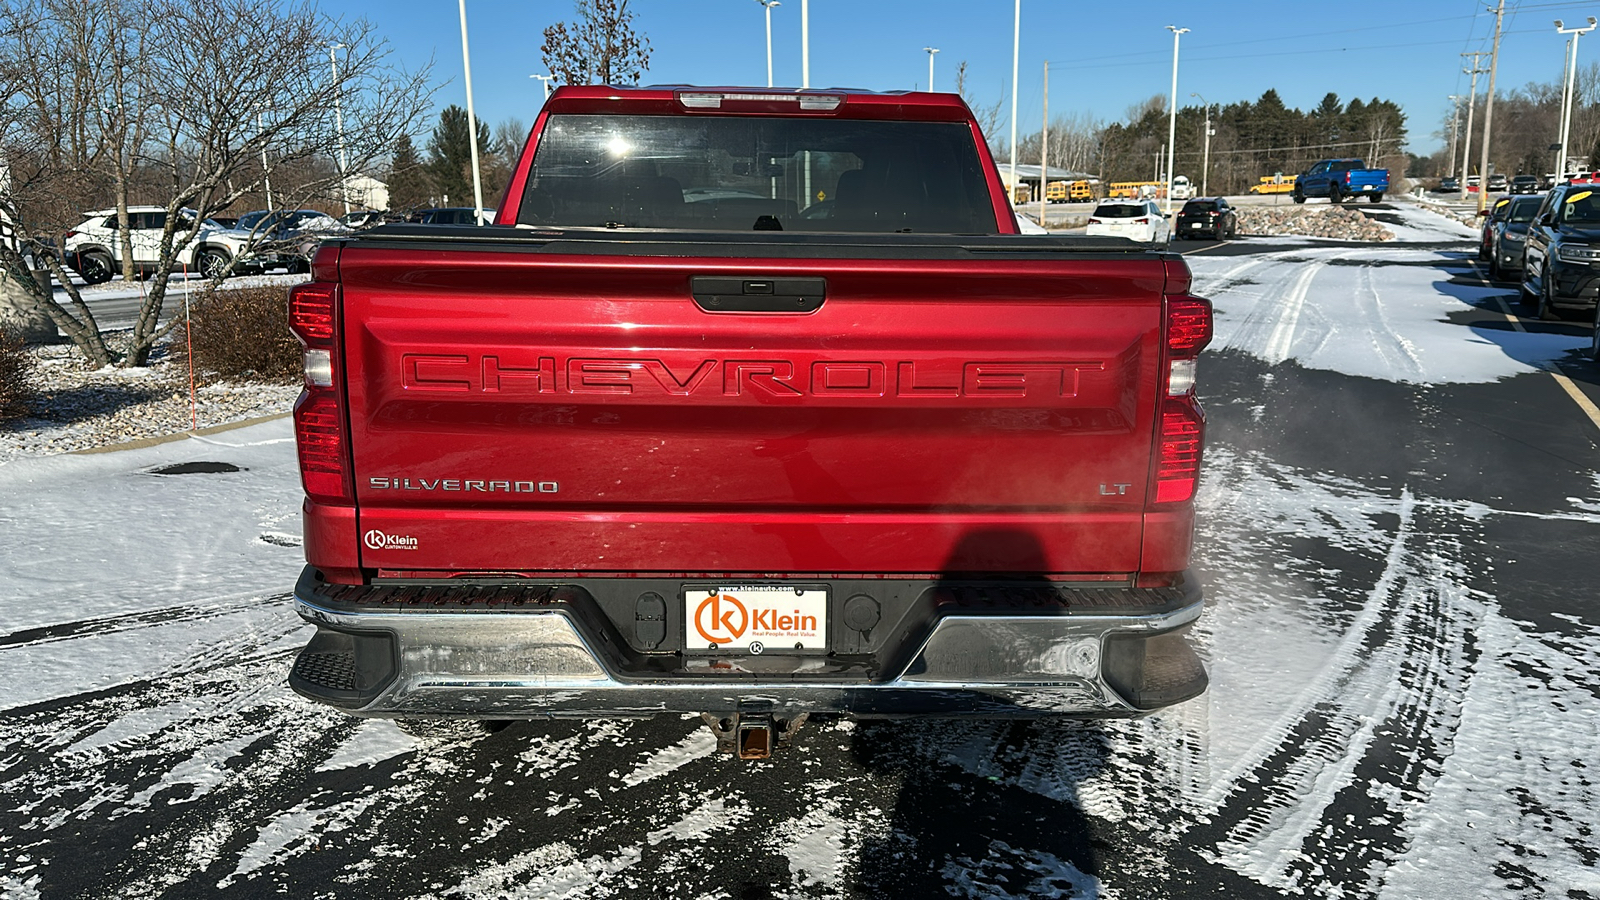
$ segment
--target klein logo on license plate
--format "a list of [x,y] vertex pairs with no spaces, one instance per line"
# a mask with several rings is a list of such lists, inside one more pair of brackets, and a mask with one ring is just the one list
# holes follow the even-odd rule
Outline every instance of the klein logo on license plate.
[[759,585],[738,585],[685,591],[686,648],[690,650],[719,650],[734,648],[752,653],[826,650],[828,593],[825,589]]

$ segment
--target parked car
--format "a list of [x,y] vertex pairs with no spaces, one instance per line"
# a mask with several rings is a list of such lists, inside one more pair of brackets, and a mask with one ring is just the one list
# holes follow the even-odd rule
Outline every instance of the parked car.
[[1177,215],[1174,230],[1178,238],[1192,238],[1206,236],[1219,240],[1237,236],[1237,215],[1226,199],[1221,197],[1196,198],[1188,201]]
[[[476,211],[474,207],[454,207],[450,208],[427,208],[414,211],[406,221],[413,223],[435,225],[460,225],[465,226],[474,224],[474,215]],[[492,224],[496,213],[495,209],[485,208],[477,224],[482,225]]]
[[1496,219],[1490,229],[1491,233],[1488,275],[1491,281],[1506,280],[1511,274],[1520,275],[1523,265],[1523,255],[1528,227],[1542,204],[1544,198],[1536,196],[1519,196],[1510,200],[1502,208],[1504,214]]
[[1164,243],[1171,238],[1171,226],[1155,200],[1113,199],[1100,202],[1089,218],[1086,235],[1117,236],[1143,242]]
[[1350,197],[1360,195],[1375,203],[1381,201],[1389,183],[1388,169],[1367,169],[1362,159],[1323,159],[1295,179],[1292,198],[1295,203],[1304,203],[1307,197],[1327,197],[1331,203],[1340,203]]
[[1501,197],[1492,203],[1479,213],[1482,218],[1477,256],[1480,261],[1487,261],[1491,258],[1492,240],[1492,229],[1496,223],[1502,220],[1509,208],[1511,201],[1511,197]]
[[389,221],[389,214],[385,211],[361,210],[348,213],[338,219],[340,223],[348,228],[357,229],[375,227]]
[[283,267],[292,272],[309,272],[309,260],[323,239],[347,234],[352,230],[330,215],[318,210],[296,210],[254,211],[240,216],[237,229],[249,242],[253,251],[252,257],[257,268]]
[[1535,175],[1517,175],[1510,181],[1509,192],[1513,194],[1535,194],[1540,192],[1540,178]]
[[[62,245],[65,262],[90,285],[110,280],[121,269],[123,241],[119,238],[118,215],[116,209],[102,209],[83,214],[83,221],[65,234]],[[228,272],[230,262],[244,251],[248,242],[216,221],[208,219],[202,222],[194,238],[177,253],[177,266],[218,278]],[[142,277],[148,277],[159,266],[160,246],[168,215],[165,207],[143,205],[129,207],[129,236],[135,270]],[[195,210],[184,209],[177,230],[184,233],[195,225]]]
[[1506,192],[1509,188],[1509,180],[1502,174],[1495,173],[1490,175],[1488,183],[1488,190],[1491,192]]
[[1562,185],[1551,190],[1545,197],[1527,231],[1521,287],[1524,300],[1535,307],[1540,319],[1553,320],[1568,312],[1587,312],[1595,309],[1600,292],[1600,189],[1589,185]]

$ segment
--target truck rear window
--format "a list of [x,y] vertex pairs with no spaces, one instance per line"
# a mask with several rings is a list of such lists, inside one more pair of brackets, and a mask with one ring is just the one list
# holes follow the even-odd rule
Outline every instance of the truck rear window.
[[970,127],[960,123],[846,120],[796,117],[553,115],[542,132],[518,215],[518,224],[563,227],[595,227],[740,231],[761,230],[944,234],[997,234],[998,226]]

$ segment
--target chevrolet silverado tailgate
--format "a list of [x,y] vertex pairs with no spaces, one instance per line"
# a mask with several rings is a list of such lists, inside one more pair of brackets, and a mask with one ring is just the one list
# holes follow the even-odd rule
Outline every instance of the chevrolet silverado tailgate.
[[1018,253],[921,247],[913,253],[816,243],[729,255],[712,244],[663,250],[637,244],[530,239],[522,246],[353,241],[340,251],[348,421],[365,567],[397,572],[757,573],[1132,572],[1138,569],[1159,372],[1164,259],[1150,253]]

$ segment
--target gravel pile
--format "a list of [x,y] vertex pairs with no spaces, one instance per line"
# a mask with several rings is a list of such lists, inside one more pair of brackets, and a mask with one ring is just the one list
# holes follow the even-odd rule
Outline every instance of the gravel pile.
[[[160,354],[145,368],[87,370],[70,344],[30,347],[35,363],[32,374],[36,397],[30,417],[0,424],[0,459],[45,455],[88,449],[189,431],[192,425],[187,371]],[[196,386],[198,428],[289,412],[301,388],[298,383],[237,383],[221,382]],[[114,345],[117,336],[107,335]]]
[[1264,207],[1241,206],[1236,208],[1239,231],[1244,234],[1261,235],[1297,235],[1359,241],[1390,241],[1395,236],[1381,224],[1368,218],[1356,209],[1329,205],[1312,206]]

